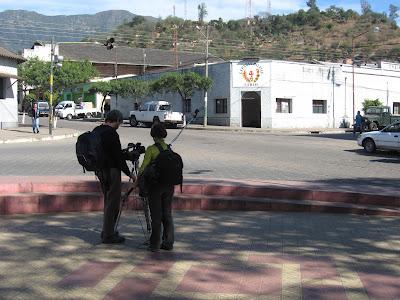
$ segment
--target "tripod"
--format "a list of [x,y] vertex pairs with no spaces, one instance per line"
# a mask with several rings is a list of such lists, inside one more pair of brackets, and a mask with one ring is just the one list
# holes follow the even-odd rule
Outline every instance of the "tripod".
[[[151,227],[151,221],[149,205],[147,197],[141,197],[136,191],[134,194],[136,199],[140,201],[145,219],[146,225],[146,230],[144,229],[142,220],[138,212],[138,218],[145,238],[145,242],[148,243],[152,228]],[[121,195],[120,207],[118,215],[116,221],[114,231],[117,232],[118,226],[122,211],[127,204],[127,199],[128,201],[129,196],[135,189],[134,187],[130,187],[125,193]],[[139,158],[133,161],[133,165],[131,173],[137,178],[138,174],[139,164]],[[131,177],[128,182],[133,183]]]

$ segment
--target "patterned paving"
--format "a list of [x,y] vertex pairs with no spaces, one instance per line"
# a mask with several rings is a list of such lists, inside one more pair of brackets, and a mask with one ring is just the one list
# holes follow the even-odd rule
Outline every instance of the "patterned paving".
[[148,253],[142,244],[144,238],[138,220],[141,216],[136,213],[123,213],[120,230],[128,238],[125,245],[103,245],[99,243],[101,213],[82,213],[28,216],[9,216],[0,219],[0,299],[108,299],[271,299],[400,299],[400,220],[396,218],[323,214],[247,212],[187,212],[175,212],[176,240],[175,248],[173,252]]

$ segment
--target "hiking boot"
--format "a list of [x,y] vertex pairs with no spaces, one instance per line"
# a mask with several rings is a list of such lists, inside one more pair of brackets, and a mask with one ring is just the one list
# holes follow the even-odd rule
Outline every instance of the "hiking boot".
[[125,238],[122,236],[118,235],[115,235],[111,236],[112,237],[102,239],[102,243],[105,244],[118,244],[123,243],[125,242]]
[[168,246],[164,244],[161,244],[160,249],[167,250],[165,251],[169,251],[173,250],[173,246]]
[[159,249],[151,246],[150,246],[146,248],[148,249],[147,250],[151,252],[159,252]]

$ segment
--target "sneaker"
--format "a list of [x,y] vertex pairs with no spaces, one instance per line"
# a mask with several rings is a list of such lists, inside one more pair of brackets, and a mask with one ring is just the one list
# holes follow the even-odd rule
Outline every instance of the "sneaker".
[[123,243],[125,242],[125,238],[122,236],[118,235],[114,235],[114,236],[108,238],[102,239],[102,243],[105,244],[118,244]]
[[164,249],[163,250],[169,251],[173,250],[173,246],[168,246],[164,244],[161,244],[161,245],[160,249]]

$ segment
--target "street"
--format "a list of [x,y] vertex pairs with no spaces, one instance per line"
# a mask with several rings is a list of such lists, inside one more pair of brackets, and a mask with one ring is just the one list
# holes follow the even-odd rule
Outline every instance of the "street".
[[[369,185],[394,187],[400,184],[398,164],[400,160],[399,154],[391,152],[378,152],[373,155],[368,155],[359,147],[351,134],[328,134],[306,135],[279,133],[252,133],[224,131],[226,132],[185,129],[172,148],[183,156],[185,178],[211,178],[298,181],[309,181],[350,186],[355,185]],[[0,175],[4,176],[11,175],[58,175],[67,176],[82,175],[82,170],[75,157],[75,137],[64,140],[15,144],[5,144],[1,146]],[[152,142],[149,128],[134,128],[124,123],[119,130],[122,146],[126,147],[129,142],[139,142],[148,147]],[[93,129],[98,123],[79,120],[70,121],[58,120],[58,127],[65,127],[84,131]],[[169,142],[179,133],[180,129],[169,129],[166,141]],[[41,118],[42,130],[48,130],[45,118]]]

